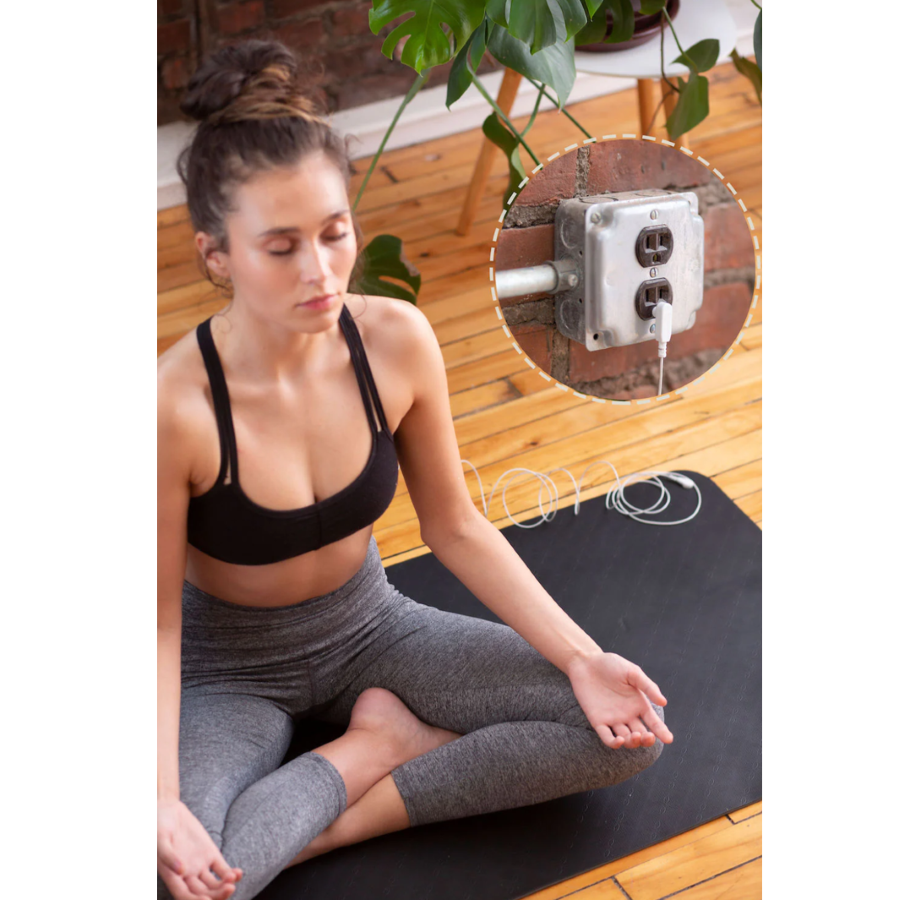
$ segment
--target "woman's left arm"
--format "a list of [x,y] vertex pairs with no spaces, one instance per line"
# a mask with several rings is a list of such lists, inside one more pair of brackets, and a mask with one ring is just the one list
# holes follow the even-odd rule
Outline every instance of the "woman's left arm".
[[607,653],[554,601],[500,531],[474,505],[465,481],[450,405],[448,383],[440,345],[424,313],[411,305],[406,313],[410,329],[405,329],[403,365],[411,381],[414,398],[396,433],[396,445],[405,482],[419,520],[422,539],[435,555],[475,596],[552,663],[567,674],[590,721],[610,746],[621,746],[626,729],[608,730],[607,719],[630,724],[639,714],[661,739],[671,741],[671,733],[656,715],[646,697],[663,706],[667,702],[657,686],[636,665],[613,653]]

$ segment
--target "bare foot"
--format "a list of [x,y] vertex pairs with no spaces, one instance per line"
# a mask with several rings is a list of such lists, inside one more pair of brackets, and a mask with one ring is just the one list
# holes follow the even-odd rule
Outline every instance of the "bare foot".
[[459,733],[429,725],[419,719],[403,702],[399,697],[387,689],[373,687],[365,690],[360,694],[352,710],[348,730],[359,729],[374,733],[392,742],[397,755],[398,765],[439,747],[461,736]]

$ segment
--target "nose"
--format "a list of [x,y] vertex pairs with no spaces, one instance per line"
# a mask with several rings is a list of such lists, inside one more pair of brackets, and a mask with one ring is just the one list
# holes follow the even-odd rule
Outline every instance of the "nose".
[[323,249],[318,246],[316,242],[307,242],[301,249],[298,255],[301,279],[306,284],[320,284],[326,280],[330,272],[323,256]]

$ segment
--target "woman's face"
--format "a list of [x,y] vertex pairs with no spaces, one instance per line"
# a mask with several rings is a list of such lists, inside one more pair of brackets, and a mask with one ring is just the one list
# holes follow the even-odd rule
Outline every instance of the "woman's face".
[[[334,320],[339,312],[357,256],[357,246],[345,184],[341,173],[323,152],[309,155],[294,167],[284,167],[261,173],[235,188],[232,201],[237,210],[226,217],[225,224],[229,239],[229,254],[215,251],[216,263],[225,268],[233,284],[235,301],[247,307],[257,316],[289,325]],[[326,308],[312,308],[299,305],[323,294],[337,294]]]

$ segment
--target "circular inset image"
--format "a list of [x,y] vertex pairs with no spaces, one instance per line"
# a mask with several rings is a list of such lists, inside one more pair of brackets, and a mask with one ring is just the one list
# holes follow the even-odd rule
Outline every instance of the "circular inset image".
[[736,341],[748,319],[757,283],[756,253],[745,209],[713,165],[673,147],[643,139],[615,139],[586,143],[553,159],[533,173],[508,208],[496,241],[494,290],[509,332],[524,353],[549,376],[579,392],[604,399],[626,401],[661,396],[684,387],[714,366]]

